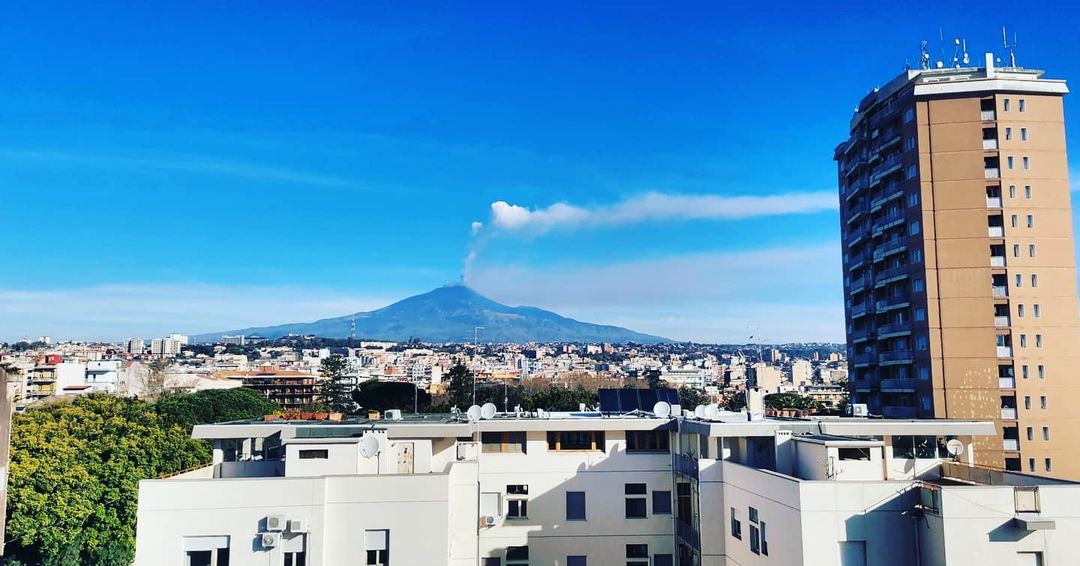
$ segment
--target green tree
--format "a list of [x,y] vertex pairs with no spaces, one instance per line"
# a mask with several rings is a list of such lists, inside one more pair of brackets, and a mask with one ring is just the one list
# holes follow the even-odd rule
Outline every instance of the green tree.
[[464,410],[468,407],[473,404],[473,397],[475,376],[464,365],[458,364],[450,369],[447,376],[449,383],[447,391],[447,398],[446,402],[451,406],[456,406],[460,409]]
[[691,387],[683,386],[678,391],[679,404],[685,409],[691,410],[700,405],[707,405],[711,403],[710,399],[703,391]]
[[809,397],[805,397],[795,393],[777,393],[768,395],[764,397],[764,404],[767,408],[774,409],[797,409],[820,410],[823,406]]
[[547,388],[527,395],[522,403],[525,410],[532,411],[539,409],[550,411],[576,411],[580,409],[580,404],[584,403],[588,406],[595,406],[598,402],[598,395],[596,391],[590,391],[580,388],[567,388],[556,385],[552,385]]
[[165,426],[178,425],[189,430],[193,425],[257,418],[281,411],[280,406],[266,399],[260,392],[246,388],[206,390],[190,394],[167,394],[154,403],[153,408],[160,416]]
[[159,477],[208,463],[211,455],[206,443],[190,439],[190,431],[177,425],[166,425],[150,405],[142,401],[103,394],[94,394],[68,401],[55,401],[35,407],[13,418],[9,483],[7,536],[10,542],[8,555],[29,564],[81,565],[128,565],[133,555],[139,479]]
[[331,355],[321,361],[320,373],[323,378],[321,386],[321,392],[322,402],[335,411],[346,413],[351,413],[354,408],[352,393],[355,388],[346,374],[348,368],[346,359],[339,355]]

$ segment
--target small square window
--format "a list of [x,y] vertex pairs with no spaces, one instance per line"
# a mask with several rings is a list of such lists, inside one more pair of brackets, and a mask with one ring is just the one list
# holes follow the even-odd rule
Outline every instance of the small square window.
[[567,556],[566,562],[566,566],[587,566],[587,560],[586,556],[577,555],[575,556]]
[[672,496],[671,491],[665,490],[657,490],[652,492],[653,515],[670,515],[672,511]]

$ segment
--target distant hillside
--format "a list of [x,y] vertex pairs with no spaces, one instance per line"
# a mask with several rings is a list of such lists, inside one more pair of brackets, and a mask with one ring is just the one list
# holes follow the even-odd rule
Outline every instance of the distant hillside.
[[[565,342],[655,343],[672,341],[665,338],[639,333],[622,327],[581,322],[538,308],[525,306],[511,307],[491,300],[464,286],[455,285],[442,287],[426,293],[410,297],[380,309],[355,314],[357,337],[400,341],[415,338],[430,342],[467,342],[472,340],[474,328],[482,325],[481,338],[486,342],[522,343],[527,342]],[[257,335],[274,339],[288,334],[315,335],[331,338],[345,338],[350,335],[352,314],[305,323],[292,323],[275,326],[245,328],[193,336],[195,342],[216,342],[223,335]]]

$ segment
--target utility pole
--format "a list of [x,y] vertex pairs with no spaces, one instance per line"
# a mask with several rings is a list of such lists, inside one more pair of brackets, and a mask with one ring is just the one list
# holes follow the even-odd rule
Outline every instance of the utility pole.
[[[475,326],[474,329],[474,358],[478,358],[478,336],[479,330],[484,329],[484,326]],[[472,404],[475,405],[476,403],[476,397],[477,387],[476,378],[477,378],[476,374],[473,374],[473,385]]]

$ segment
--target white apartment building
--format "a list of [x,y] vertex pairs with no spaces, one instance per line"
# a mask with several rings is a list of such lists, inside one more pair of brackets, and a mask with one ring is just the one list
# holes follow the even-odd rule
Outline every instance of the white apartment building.
[[810,361],[802,359],[798,359],[793,362],[791,366],[792,382],[796,387],[800,387],[804,385],[809,384],[813,381],[813,368]]
[[126,352],[134,354],[142,354],[145,350],[145,341],[141,338],[129,338],[124,343],[124,348]]
[[87,362],[85,377],[85,383],[89,388],[89,392],[100,392],[115,393],[120,390],[122,362],[118,360],[112,360],[108,361],[91,361]]
[[[1080,564],[1080,552],[1068,535],[1080,528],[1080,520],[1072,510],[1080,500],[1080,484],[972,467],[973,437],[995,435],[993,423],[949,420],[908,421],[842,418],[773,420],[740,413],[713,413],[713,419],[659,417],[649,414],[541,413],[499,415],[474,422],[448,414],[403,420],[249,421],[197,426],[192,435],[214,443],[213,465],[180,476],[140,482],[136,562],[140,566],[295,566],[302,565],[601,566],[838,565],[842,566]],[[952,458],[943,447],[952,439],[964,451]]]

